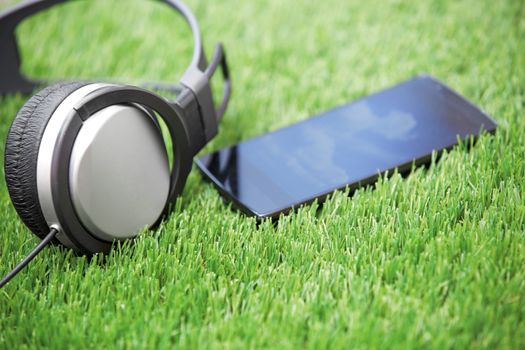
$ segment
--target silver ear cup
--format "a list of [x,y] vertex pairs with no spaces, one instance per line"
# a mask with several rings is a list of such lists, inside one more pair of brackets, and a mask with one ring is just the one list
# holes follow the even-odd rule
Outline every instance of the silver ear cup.
[[142,229],[155,223],[162,213],[168,197],[170,186],[170,174],[167,153],[160,129],[150,114],[145,109],[132,105],[113,105],[98,111],[83,123],[74,141],[69,159],[55,159],[56,141],[63,129],[64,121],[75,104],[91,92],[109,85],[105,84],[90,84],[75,91],[62,102],[52,115],[44,132],[39,150],[37,169],[37,184],[39,201],[45,218],[48,224],[59,228],[58,240],[65,245],[74,248],[74,244],[69,239],[62,229],[55,205],[61,205],[52,197],[54,179],[51,175],[53,165],[69,161],[69,191],[74,211],[83,227],[93,236],[101,240],[110,242],[116,239],[123,239],[133,237]]
[[142,229],[154,224],[162,213],[168,197],[170,182],[170,173],[167,152],[160,130],[152,118],[145,110],[129,105],[115,105],[102,109],[85,121],[75,141],[71,154],[69,179],[71,195],[75,210],[83,225],[96,237],[108,241],[133,237]]

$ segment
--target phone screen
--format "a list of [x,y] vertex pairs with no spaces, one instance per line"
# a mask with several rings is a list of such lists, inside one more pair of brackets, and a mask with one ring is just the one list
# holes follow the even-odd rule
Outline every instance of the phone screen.
[[261,217],[273,217],[317,198],[321,200],[336,189],[353,188],[374,182],[379,175],[397,168],[401,173],[410,170],[413,163],[420,164],[430,161],[432,152],[447,149],[457,144],[458,140],[478,135],[481,131],[494,132],[497,124],[478,108],[441,83],[428,76],[419,76],[393,87],[323,113],[298,123],[220,150],[196,160],[197,165],[206,177],[210,179],[225,197],[244,212]]

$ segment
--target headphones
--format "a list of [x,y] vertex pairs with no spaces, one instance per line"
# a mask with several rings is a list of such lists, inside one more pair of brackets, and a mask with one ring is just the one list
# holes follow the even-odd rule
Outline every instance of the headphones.
[[[154,227],[168,214],[182,190],[192,165],[192,158],[218,133],[218,124],[226,109],[231,91],[228,67],[222,45],[218,44],[210,63],[206,61],[198,23],[190,10],[179,0],[159,0],[180,13],[189,25],[193,34],[194,48],[191,62],[180,80],[180,86],[172,86],[171,90],[179,92],[175,100],[171,101],[142,88],[101,82],[75,82],[59,83],[48,87],[31,97],[18,112],[9,130],[5,147],[5,179],[12,202],[20,218],[31,231],[43,240],[39,246],[44,246],[49,242],[58,243],[84,255],[109,251],[114,241],[134,238],[142,229]],[[29,0],[0,13],[0,94],[15,93],[31,93],[38,84],[23,77],[20,71],[20,57],[14,32],[17,25],[25,18],[66,0]],[[224,81],[222,101],[217,108],[213,101],[210,80],[220,65]],[[170,169],[167,147],[157,118],[161,118],[167,127],[171,140],[172,165]]]

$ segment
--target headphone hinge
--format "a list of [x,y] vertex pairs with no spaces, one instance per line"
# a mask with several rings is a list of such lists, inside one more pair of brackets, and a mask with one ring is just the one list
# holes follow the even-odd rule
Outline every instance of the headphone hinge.
[[191,69],[182,76],[181,84],[190,90],[196,100],[199,109],[199,113],[198,117],[201,121],[204,128],[205,141],[208,142],[218,133],[218,124],[216,110],[213,101],[211,88],[208,76],[203,72],[197,69]]
[[172,105],[175,109],[182,117],[183,121],[186,126],[189,136],[190,150],[192,156],[196,155],[207,143],[206,137],[204,132],[205,128],[202,120],[200,117],[199,107],[193,92],[188,89],[184,89],[177,97],[175,101]]

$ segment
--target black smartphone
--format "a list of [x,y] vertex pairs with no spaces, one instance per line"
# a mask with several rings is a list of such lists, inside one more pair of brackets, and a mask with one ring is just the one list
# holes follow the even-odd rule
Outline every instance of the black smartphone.
[[495,121],[470,102],[434,78],[427,76],[418,76],[393,87],[323,113],[298,123],[217,151],[196,160],[196,164],[206,178],[213,182],[221,194],[243,212],[260,218],[273,217],[316,199],[320,201],[336,190],[348,187],[352,189],[375,182],[380,175],[397,168],[400,173],[410,171],[413,164],[420,165],[430,162],[433,151],[440,152],[457,144],[459,139],[475,137],[484,131],[491,133],[497,128]]

